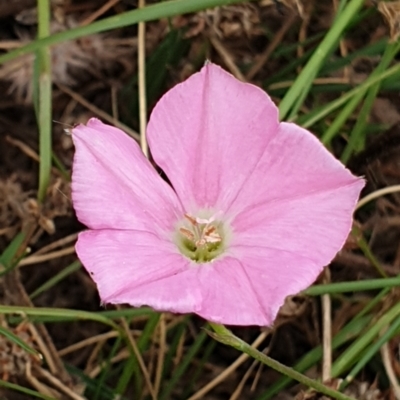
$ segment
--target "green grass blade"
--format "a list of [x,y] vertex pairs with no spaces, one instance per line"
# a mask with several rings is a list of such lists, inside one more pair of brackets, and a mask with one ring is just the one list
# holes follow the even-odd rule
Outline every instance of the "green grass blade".
[[79,380],[85,385],[86,389],[85,394],[87,399],[91,399],[91,395],[96,391],[99,386],[101,390],[102,400],[132,400],[124,396],[119,395],[117,396],[113,390],[108,386],[104,385],[100,386],[98,380],[92,378],[82,372],[81,370],[74,366],[66,364],[66,368],[69,373],[78,377]]
[[33,316],[62,317],[66,318],[70,320],[90,320],[99,322],[110,326],[114,329],[120,332],[120,329],[111,319],[104,315],[100,313],[86,311],[67,309],[56,308],[32,307],[14,306],[0,305],[0,314],[17,314],[27,316]]
[[[370,114],[372,107],[381,86],[381,82],[378,82],[369,88],[363,105],[359,114],[355,125],[350,135],[349,141],[341,157],[342,162],[347,163],[353,151],[360,151],[364,148],[366,135],[365,134],[368,122],[368,118]],[[380,73],[386,70],[396,55],[400,50],[400,42],[392,42],[394,43],[389,43],[383,55],[380,63],[376,69],[377,73]]]
[[[297,123],[301,125],[306,128],[309,128],[317,122],[321,120],[357,95],[361,91],[367,89],[376,83],[384,80],[390,78],[394,78],[394,76],[397,80],[400,76],[400,64],[396,64],[378,76],[371,76],[367,78],[364,82],[345,94],[339,98],[331,102],[324,106],[317,109],[306,116],[298,118]],[[326,137],[321,140],[325,143],[329,142],[330,138]]]
[[[96,314],[110,319],[111,320],[119,319],[121,318],[149,316],[155,313],[151,308],[141,307],[143,308],[126,308],[117,310],[113,310],[97,311]],[[69,313],[67,309],[57,309],[60,310],[67,310],[66,314],[63,312],[58,314],[56,313],[47,313],[41,314],[40,312],[30,315],[30,320],[33,322],[49,323],[73,321],[77,319],[75,313]],[[18,316],[11,316],[8,320],[12,323],[19,323],[24,319]]]
[[315,285],[302,292],[308,295],[317,296],[325,294],[330,294],[352,292],[358,291],[373,290],[385,288],[390,288],[400,286],[400,274],[399,276],[391,278],[374,279],[370,280],[357,281],[343,282],[320,285]]
[[179,381],[182,376],[189,366],[193,359],[197,353],[202,347],[204,342],[207,338],[207,334],[204,330],[198,334],[190,348],[184,357],[182,361],[174,372],[174,373],[170,380],[160,395],[160,400],[165,400],[169,399],[173,390],[175,386]]
[[42,394],[41,394],[35,391],[19,385],[9,382],[2,380],[0,380],[0,387],[4,387],[27,395],[32,396],[35,398],[37,398],[45,400],[56,400],[58,399]]
[[331,28],[312,56],[307,64],[302,71],[281,102],[279,107],[281,119],[292,118],[297,112],[311,88],[313,80],[317,75],[324,61],[338,43],[342,34],[351,20],[357,13],[363,4],[365,0],[351,0],[349,3],[336,18]]
[[102,364],[102,370],[100,376],[96,380],[96,387],[93,396],[93,400],[98,400],[102,398],[103,387],[105,387],[108,376],[111,371],[112,364],[111,360],[117,353],[122,341],[120,336],[118,336],[115,341],[110,351],[107,355],[106,359]]
[[17,345],[18,347],[22,348],[25,352],[34,356],[38,359],[42,359],[42,357],[40,353],[27,344],[18,336],[12,332],[8,329],[1,326],[0,327],[0,335],[4,336],[6,338]]
[[362,357],[352,369],[347,376],[340,386],[340,390],[343,390],[356,376],[364,367],[377,352],[379,352],[380,348],[387,342],[395,335],[396,335],[397,331],[400,327],[400,314],[393,323],[385,333],[374,343],[369,347]]
[[79,261],[75,261],[55,275],[39,287],[30,295],[30,298],[33,299],[42,293],[54,286],[58,283],[60,282],[66,277],[76,271],[80,269],[82,265]]
[[[132,353],[131,357],[126,362],[122,373],[119,379],[116,387],[115,392],[119,394],[123,394],[131,380],[132,376],[134,376],[136,385],[137,392],[140,393],[142,388],[142,384],[141,373],[138,362],[133,353]],[[138,348],[140,352],[144,352],[147,347],[156,328],[160,318],[160,313],[154,313],[147,322],[137,343]]]
[[91,24],[55,34],[32,42],[27,45],[0,56],[0,64],[20,56],[34,52],[40,48],[75,39],[85,36],[114,29],[133,25],[139,22],[146,22],[175,16],[176,15],[190,13],[210,8],[242,2],[243,0],[173,0],[169,1],[165,1],[142,8],[130,11],[97,21]]
[[[351,321],[344,327],[341,330],[332,340],[332,348],[335,349],[341,346],[359,335],[372,319],[370,316],[364,316]],[[322,347],[318,346],[302,357],[293,367],[297,372],[304,372],[320,361],[322,357]],[[257,400],[268,400],[272,398],[291,383],[292,379],[286,376],[284,376],[279,380],[268,388]]]
[[[44,200],[50,180],[51,169],[52,149],[51,131],[52,127],[52,88],[51,61],[50,48],[45,46],[37,49],[36,54],[36,75],[35,80],[38,80],[38,95],[37,110],[39,134],[39,153],[40,157],[39,170],[39,180],[38,197],[39,203]],[[44,39],[50,36],[50,0],[38,0],[38,39]]]
[[377,321],[372,324],[366,332],[361,336],[344,352],[336,359],[332,366],[332,377],[335,378],[341,375],[354,364],[355,361],[362,351],[378,336],[380,331],[390,325],[392,321],[400,315],[400,303],[395,305]]
[[[358,105],[364,97],[368,89],[371,90],[378,85],[378,89],[381,81],[379,81],[374,83],[371,87],[361,89],[357,93],[346,105],[332,123],[328,129],[324,134],[322,138],[323,143],[329,143],[335,135],[336,135],[347,120],[347,119],[353,115],[354,111]],[[397,47],[396,43],[392,44],[387,47],[383,57],[380,63],[370,75],[368,79],[371,79],[381,75],[387,68],[390,62],[393,58],[396,53],[394,51]],[[353,135],[353,138],[351,146],[354,146],[356,140],[360,140],[358,135],[355,139]],[[348,158],[349,153],[343,153],[348,155],[346,155],[346,159]]]
[[176,354],[177,349],[182,336],[186,332],[187,321],[189,317],[187,317],[179,324],[173,330],[173,335],[169,345],[168,350],[165,356],[163,366],[163,379],[173,368],[173,360]]
[[[335,350],[359,335],[372,320],[372,316],[367,314],[383,300],[383,299],[391,289],[385,288],[376,296],[349,322],[336,334],[332,341],[332,348]],[[322,359],[322,347],[318,346],[302,357],[296,364],[294,368],[300,372],[304,372]],[[270,386],[266,392],[256,400],[267,400],[289,385],[292,380],[287,377],[283,377],[277,382]]]
[[7,247],[0,256],[0,267],[3,267],[1,273],[0,271],[0,276],[8,272],[8,270],[14,267],[16,263],[16,256],[24,241],[25,237],[24,233],[18,233]]
[[185,390],[182,397],[185,399],[189,398],[190,394],[194,391],[195,383],[198,379],[200,382],[202,372],[204,372],[204,367],[207,362],[212,354],[217,344],[218,343],[213,340],[208,342],[203,351],[202,356],[198,364],[188,380],[185,385]]

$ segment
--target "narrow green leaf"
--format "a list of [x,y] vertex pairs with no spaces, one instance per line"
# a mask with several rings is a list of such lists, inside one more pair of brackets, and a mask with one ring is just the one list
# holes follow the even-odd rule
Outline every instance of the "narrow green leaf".
[[327,294],[342,293],[358,291],[375,290],[385,288],[390,288],[400,286],[400,274],[399,276],[391,278],[374,279],[370,280],[355,281],[335,283],[319,285],[315,285],[302,292],[307,295],[316,296]]
[[190,13],[210,8],[242,2],[243,0],[173,0],[169,1],[165,1],[142,8],[127,12],[97,21],[91,24],[73,29],[54,34],[32,42],[27,45],[0,56],[0,64],[23,55],[28,54],[44,47],[89,35],[136,24],[139,22],[145,22],[171,17],[176,15]]
[[34,356],[38,359],[42,359],[42,355],[37,351],[33,348],[27,344],[17,335],[12,332],[8,329],[4,327],[0,326],[0,334],[24,350],[25,352]]
[[0,256],[0,266],[2,267],[2,271],[0,272],[0,276],[7,272],[10,269],[14,267],[16,263],[16,259],[17,254],[23,243],[25,238],[24,234],[20,232],[14,238]]
[[333,25],[304,68],[279,105],[280,114],[280,118],[284,119],[293,117],[301,106],[311,87],[314,79],[317,75],[324,61],[338,43],[344,31],[351,20],[357,13],[363,4],[365,0],[350,0],[347,6],[337,15]]
[[80,269],[82,265],[79,261],[75,261],[55,275],[39,287],[30,295],[30,298],[33,299],[42,293],[54,286],[60,282],[66,277],[76,271]]
[[[37,73],[35,78],[38,79],[38,98],[37,117],[39,132],[39,154],[40,158],[39,169],[39,180],[38,197],[39,203],[44,200],[50,182],[52,151],[52,140],[51,136],[52,122],[52,87],[51,64],[50,48],[45,46],[37,49],[36,54]],[[38,39],[44,39],[50,36],[50,0],[38,0]]]
[[0,386],[9,389],[31,396],[35,398],[37,398],[45,400],[58,400],[54,398],[46,395],[41,394],[35,391],[19,385],[9,382],[2,380],[0,380]]

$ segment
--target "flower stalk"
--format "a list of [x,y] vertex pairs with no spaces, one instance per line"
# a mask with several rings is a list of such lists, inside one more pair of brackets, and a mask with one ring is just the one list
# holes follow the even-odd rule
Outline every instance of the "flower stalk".
[[213,330],[215,332],[207,331],[210,336],[219,342],[232,347],[248,355],[258,361],[264,364],[278,372],[290,378],[299,382],[316,391],[338,400],[355,400],[355,399],[328,387],[320,382],[312,379],[282,364],[256,349],[236,336],[228,329],[223,325],[209,322],[209,325]]

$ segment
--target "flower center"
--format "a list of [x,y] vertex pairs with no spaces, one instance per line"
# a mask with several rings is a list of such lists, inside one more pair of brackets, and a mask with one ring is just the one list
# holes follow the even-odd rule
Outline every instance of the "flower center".
[[194,261],[198,263],[203,263],[211,261],[221,254],[222,254],[226,247],[225,230],[222,222],[215,220],[215,217],[205,218],[194,217],[188,214],[185,214],[183,219],[179,225],[177,232],[177,245],[182,254]]

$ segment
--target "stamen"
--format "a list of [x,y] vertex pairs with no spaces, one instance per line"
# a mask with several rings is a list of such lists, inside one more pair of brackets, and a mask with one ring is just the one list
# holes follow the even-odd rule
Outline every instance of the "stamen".
[[193,226],[197,226],[197,223],[198,225],[197,219],[194,218],[188,214],[185,214],[184,216]]
[[211,243],[218,243],[222,241],[222,239],[220,235],[216,233],[211,235],[206,235],[205,238],[206,242]]
[[195,237],[193,233],[190,230],[183,227],[182,227],[180,228],[179,229],[180,233],[184,235],[185,237],[191,241],[194,241]]
[[216,230],[216,227],[214,226],[210,226],[212,227],[208,227],[204,232],[204,239],[209,243],[218,243],[222,241],[222,239],[220,235]]
[[215,232],[216,230],[215,226],[212,226],[205,229],[205,234],[208,235],[209,235]]

